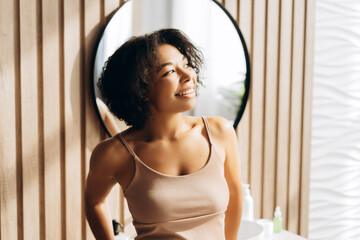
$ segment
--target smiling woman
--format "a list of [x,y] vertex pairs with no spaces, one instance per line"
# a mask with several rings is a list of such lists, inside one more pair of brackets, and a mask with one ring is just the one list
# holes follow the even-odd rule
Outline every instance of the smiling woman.
[[[133,38],[120,47],[109,59],[106,63],[98,83],[99,89],[101,93],[101,97],[107,104],[111,112],[119,119],[124,120],[126,124],[135,128],[142,128],[151,111],[174,99],[161,98],[164,91],[178,91],[190,86],[187,82],[192,82],[193,88],[200,83],[197,73],[199,73],[202,62],[202,55],[180,30],[168,29],[137,38]],[[179,87],[177,77],[181,77],[181,82],[186,81],[186,85]]]
[[[250,68],[248,54],[242,35],[237,25],[224,8],[215,1],[205,0],[192,1],[188,0],[160,0],[156,1],[146,0],[130,0],[125,3],[114,15],[106,27],[97,47],[94,65],[94,76],[92,84],[94,88],[94,103],[103,100],[97,85],[104,63],[115,50],[131,37],[146,34],[162,28],[175,28],[180,30],[190,37],[194,44],[203,54],[204,62],[200,77],[205,82],[201,90],[197,89],[197,106],[183,114],[194,116],[221,116],[231,121],[235,129],[244,111],[249,92],[250,82]],[[124,129],[124,123],[111,115],[106,115],[108,120],[111,116],[117,124],[114,128],[100,116],[104,116],[103,111],[98,105],[99,116],[110,136],[114,135],[119,131]]]
[[198,73],[202,62],[201,54],[185,35],[177,29],[164,29],[148,34],[132,38],[119,47],[106,63],[100,78],[99,85],[102,96],[111,112],[128,124],[130,128],[98,144],[92,153],[85,195],[86,215],[96,239],[113,239],[111,224],[105,201],[109,193],[116,183],[120,184],[129,207],[137,234],[136,239],[207,239],[211,240],[236,239],[241,216],[241,185],[236,134],[230,123],[222,117],[203,118],[182,115],[182,113],[193,109],[196,104],[195,91],[199,81]]

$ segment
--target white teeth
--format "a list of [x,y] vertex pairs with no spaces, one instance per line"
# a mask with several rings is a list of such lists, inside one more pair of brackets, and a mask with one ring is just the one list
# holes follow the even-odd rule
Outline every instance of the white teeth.
[[190,93],[194,91],[194,89],[189,89],[191,90],[188,90],[184,92],[176,94],[178,96],[180,96]]

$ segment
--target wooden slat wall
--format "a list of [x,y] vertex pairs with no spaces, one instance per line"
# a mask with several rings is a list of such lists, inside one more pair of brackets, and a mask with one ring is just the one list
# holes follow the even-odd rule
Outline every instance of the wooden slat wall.
[[[83,191],[91,151],[97,143],[106,137],[98,121],[92,104],[89,84],[91,59],[97,38],[110,14],[126,1],[102,0],[35,0],[31,1],[17,0],[2,0],[0,4],[0,51],[0,75],[1,79],[0,92],[1,104],[0,133],[1,192],[0,211],[0,239],[94,239],[84,217],[83,202]],[[250,55],[252,80],[249,100],[242,119],[237,129],[243,182],[250,183],[255,203],[255,217],[260,218],[271,218],[276,204],[282,207],[286,228],[305,237],[307,233],[311,108],[312,68],[315,6],[314,1],[291,0],[219,0],[235,19],[243,33]],[[124,223],[126,232],[133,233],[130,222],[130,217],[119,186],[111,192],[109,199],[114,217]]]
[[[289,174],[288,175],[289,142],[289,128],[290,120],[289,122],[290,102],[290,91],[292,44],[292,20],[292,10],[293,8],[292,1],[282,1],[280,11],[280,20],[281,24],[279,28],[280,33],[279,56],[279,63],[278,91],[278,95],[277,132],[277,145],[276,150],[277,154],[276,179],[275,185],[277,186],[276,194],[275,196],[276,202],[281,208],[285,219],[287,219],[288,205],[288,180]],[[285,227],[287,227],[287,221],[285,221]],[[283,19],[290,19],[287,21]]]
[[23,223],[24,232],[32,239],[39,239],[42,230],[40,227],[40,180],[39,168],[40,164],[40,150],[42,142],[39,137],[40,130],[39,121],[40,108],[38,91],[40,80],[38,69],[40,67],[38,62],[39,48],[37,41],[38,26],[37,21],[38,13],[37,2],[33,3],[28,1],[20,0],[20,57],[21,61],[20,68],[20,75],[21,81],[20,86],[21,102],[21,143],[22,149],[21,160],[22,167]]
[[[45,239],[60,239],[62,232],[61,224],[62,222],[62,196],[62,176],[64,153],[64,147],[62,139],[63,125],[61,117],[63,114],[62,100],[63,101],[62,80],[62,73],[61,75],[62,66],[60,46],[61,46],[60,33],[61,26],[59,21],[60,17],[60,5],[55,1],[44,1],[42,5],[42,59],[43,99],[47,99],[43,103],[43,118],[44,128],[43,126],[44,146],[44,190],[45,194],[44,199],[44,208],[45,214],[44,218],[45,224]],[[55,228],[52,226],[60,226]]]
[[21,197],[18,190],[21,186],[17,177],[19,172],[20,150],[19,132],[18,130],[20,126],[19,121],[20,117],[19,100],[19,61],[18,10],[18,1],[0,1],[0,9],[6,9],[10,14],[0,13],[0,26],[1,30],[0,39],[0,82],[1,80],[0,89],[1,110],[0,123],[0,215],[0,239],[17,239],[19,235],[18,227],[21,227],[22,219],[20,221],[18,215],[22,216]]
[[[240,122],[237,129],[239,149],[240,155],[239,154],[242,171],[242,180],[245,184],[250,182],[250,129],[251,125],[250,120],[250,109],[252,109],[251,91],[244,113]],[[240,28],[247,46],[250,57],[250,62],[252,62],[252,19],[252,0],[241,0],[239,6],[239,14],[238,18]]]
[[251,88],[249,100],[243,117],[237,129],[242,170],[242,181],[250,184],[255,204],[255,218],[272,218],[275,206],[280,206],[282,210],[285,228],[295,233],[307,236],[308,212],[309,165],[310,157],[311,99],[314,30],[314,24],[315,6],[314,1],[295,0],[291,1],[277,0],[239,0],[239,7],[237,19],[247,44],[250,56],[251,68]]
[[262,196],[263,186],[264,163],[263,159],[264,153],[264,110],[265,88],[265,62],[266,56],[265,52],[266,14],[266,4],[265,0],[258,0],[253,2],[253,20],[252,33],[253,35],[251,55],[251,82],[252,90],[250,96],[251,105],[250,114],[250,143],[249,141],[250,155],[248,161],[250,162],[249,166],[251,191],[254,198],[255,217],[259,217],[262,216],[262,206],[263,200]]
[[271,0],[267,2],[267,17],[265,35],[266,39],[265,52],[266,56],[265,61],[266,61],[265,68],[265,89],[264,104],[264,142],[263,161],[264,167],[263,171],[262,210],[262,217],[269,219],[273,218],[273,214],[275,202],[275,191],[274,187],[276,174],[275,170],[276,162],[276,140],[276,132],[277,128],[276,124],[277,120],[277,98],[278,94],[277,89],[278,74],[279,32],[279,0]]
[[309,209],[309,195],[310,171],[311,133],[312,112],[311,109],[312,104],[313,72],[314,51],[315,7],[315,1],[307,1],[305,5],[305,25],[304,42],[304,46],[303,89],[302,134],[301,162],[300,183],[300,216],[299,231],[301,235],[306,236],[308,235]]

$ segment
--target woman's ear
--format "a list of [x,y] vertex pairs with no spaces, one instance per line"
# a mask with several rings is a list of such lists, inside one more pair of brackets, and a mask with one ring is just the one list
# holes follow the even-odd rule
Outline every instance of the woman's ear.
[[149,100],[148,92],[147,92],[143,95],[142,99],[143,97],[144,102],[149,102],[150,98]]

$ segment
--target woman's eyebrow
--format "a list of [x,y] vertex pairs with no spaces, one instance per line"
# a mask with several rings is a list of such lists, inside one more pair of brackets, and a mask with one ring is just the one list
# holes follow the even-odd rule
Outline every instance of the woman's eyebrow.
[[[156,72],[158,73],[160,71],[165,67],[169,65],[173,65],[173,62],[167,62],[160,65],[160,66],[156,68]],[[183,60],[188,59],[184,56],[183,55],[182,61],[185,61]]]
[[163,69],[165,67],[169,65],[173,65],[173,63],[171,62],[167,62],[163,64],[158,67],[157,67],[156,71],[157,73]]

